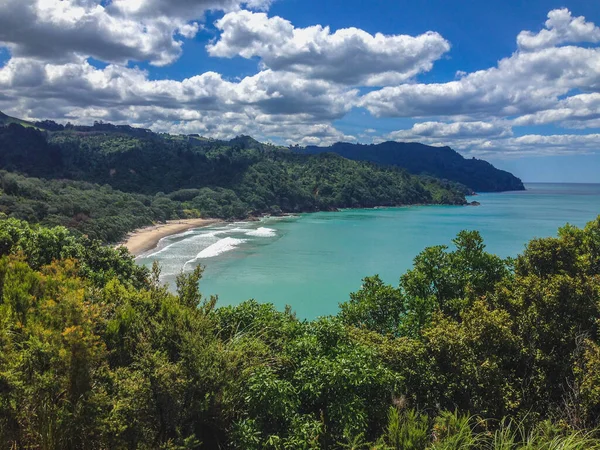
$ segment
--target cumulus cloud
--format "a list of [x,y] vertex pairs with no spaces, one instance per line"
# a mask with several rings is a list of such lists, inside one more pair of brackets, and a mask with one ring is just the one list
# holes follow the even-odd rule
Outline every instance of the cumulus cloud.
[[[411,128],[380,136],[375,129],[368,129],[357,137],[367,140],[396,139],[451,146],[468,155],[537,155],[600,151],[598,134],[575,134],[563,128],[591,129],[600,127],[600,28],[564,9],[550,11],[544,30],[538,32],[524,31],[518,35],[516,52],[487,69],[469,73],[458,71],[456,77],[444,83],[415,82],[415,76],[432,69],[434,62],[450,50],[450,44],[435,31],[416,36],[371,34],[353,27],[334,31],[320,25],[297,29],[288,20],[240,8],[267,9],[272,0],[0,0],[0,44],[10,48],[10,58],[0,69],[0,110],[28,118],[46,118],[83,123],[100,120],[131,124],[174,133],[198,133],[221,139],[244,134],[288,144],[329,144],[339,140],[356,141],[356,137],[332,125],[356,107],[366,108],[374,117],[409,117],[422,119]],[[182,80],[154,79],[151,73],[126,65],[130,61],[148,61],[156,65],[170,64],[181,55],[184,39],[196,36],[205,11],[215,9],[227,12],[215,25],[221,34],[206,47],[211,56],[256,58],[260,63],[256,74],[233,81],[215,72],[205,72]],[[533,133],[521,136],[523,126],[532,127],[551,124],[558,130],[551,137]],[[93,66],[89,56],[109,63],[104,69]],[[361,96],[358,87],[381,87]],[[374,126],[367,121],[360,129]]]
[[[258,136],[257,128],[263,126],[282,138],[285,130],[290,131],[289,138],[300,142],[305,137],[345,137],[327,123],[342,117],[354,106],[358,92],[320,80],[305,80],[286,72],[264,71],[236,82],[224,80],[220,74],[209,72],[180,81],[168,80],[150,80],[146,71],[113,65],[100,70],[83,60],[66,64],[49,64],[26,58],[12,58],[0,71],[0,90],[6,95],[0,102],[0,109],[6,109],[18,116],[69,120],[86,123],[96,119],[119,122],[131,122],[155,128],[157,123],[162,129],[167,121],[180,126],[184,122],[189,122],[185,128],[191,132],[206,131],[214,137],[233,137],[241,130],[253,129]],[[300,136],[299,129],[305,129],[306,136]],[[215,129],[214,124],[219,121],[222,126]],[[200,128],[190,131],[194,125]]]
[[569,46],[544,49],[534,52],[518,52],[510,57],[501,60],[496,67],[471,73],[456,81],[426,84],[420,83],[388,87],[369,93],[362,98],[361,105],[377,116],[409,117],[471,115],[481,115],[501,117],[525,114],[554,107],[561,96],[567,94],[573,89],[600,90],[600,49]]
[[[200,18],[209,8],[235,12],[241,6],[259,9],[267,9],[271,0],[114,0],[110,2],[95,0],[9,0],[0,4],[0,42],[10,47],[12,57],[0,70],[0,108],[18,116],[33,118],[45,118],[82,123],[100,120],[134,124],[162,131],[204,133],[215,138],[226,138],[241,134],[250,134],[268,139],[273,135],[288,143],[330,143],[334,140],[355,139],[339,131],[328,122],[344,116],[356,103],[357,91],[323,80],[304,79],[290,72],[265,70],[235,82],[225,80],[219,73],[207,72],[179,81],[166,79],[151,80],[147,71],[123,66],[127,60],[149,61],[157,65],[170,64],[180,55],[182,42],[177,36],[194,37],[199,25],[191,20]],[[113,63],[102,69],[96,68],[86,59],[90,56]]]
[[207,72],[181,81],[167,80],[150,80],[146,71],[110,65],[103,69],[96,68],[85,61],[60,65],[38,62],[34,60],[13,58],[0,71],[0,88],[12,101],[33,105],[42,100],[52,100],[58,104],[62,102],[77,105],[112,107],[133,106],[158,106],[172,109],[186,107],[201,111],[206,110],[235,111],[251,106],[267,114],[304,114],[316,120],[331,120],[342,117],[349,111],[355,101],[358,91],[345,89],[324,81],[300,79],[286,72],[280,73],[266,70],[237,82],[226,81],[216,72]]
[[469,122],[458,122],[448,123],[431,121],[414,124],[412,128],[408,130],[400,130],[389,134],[388,137],[395,140],[416,141],[444,139],[469,139],[485,137],[489,138],[492,137],[504,137],[512,135],[512,131],[509,125],[479,121]]
[[380,33],[372,35],[358,28],[339,29],[333,33],[329,28],[318,25],[305,28],[296,28],[288,21],[280,17],[269,17],[265,14],[243,10],[229,13],[216,22],[216,26],[222,33],[217,41],[206,46],[210,55],[230,58],[238,55],[249,59],[255,57],[260,58],[262,65],[273,70],[295,72],[305,77],[322,79],[348,85],[378,86],[400,83],[432,68],[434,62],[450,49],[450,44],[437,32],[428,32],[419,36],[397,35],[387,36]]
[[593,22],[587,22],[584,17],[572,17],[571,12],[565,8],[550,11],[548,15],[548,19],[545,23],[546,28],[537,33],[533,33],[530,31],[522,31],[517,38],[519,49],[526,51],[533,51],[545,48],[552,47],[565,43],[596,43],[600,42],[600,28],[595,26]]
[[545,156],[568,155],[597,153],[600,149],[600,134],[588,134],[584,135],[568,134],[540,135],[536,133],[523,136],[493,141],[487,141],[480,144],[476,143],[471,143],[470,148],[465,148],[464,150],[474,155],[494,155],[506,158],[526,156]]
[[262,10],[268,9],[273,0],[161,0],[113,0],[110,5],[111,8],[124,15],[146,18],[153,17],[177,17],[188,20],[197,19],[203,16],[205,11],[212,10],[230,11],[237,10],[243,6],[251,9]]
[[539,125],[559,122],[563,126],[574,128],[593,128],[598,126],[598,119],[600,119],[600,93],[596,93],[580,94],[565,98],[556,103],[553,108],[521,116],[514,120],[513,124],[518,126]]
[[202,19],[205,11],[210,9],[227,10],[237,9],[241,4],[261,8],[268,7],[270,0],[252,0],[245,2],[232,0],[115,0],[108,2],[97,0],[5,0],[0,2],[0,44],[9,47],[13,55],[20,57],[34,57],[46,61],[67,62],[76,57],[91,57],[108,62],[124,63],[129,60],[146,61],[158,66],[166,65],[175,61],[182,53],[183,38],[194,38],[200,27],[197,20]]
[[[560,9],[549,12],[545,29],[538,33],[522,31],[517,38],[519,47],[514,54],[499,61],[495,67],[471,73],[461,73],[458,79],[444,83],[417,83],[392,86],[368,93],[359,100],[359,104],[378,117],[425,117],[444,118],[444,121],[428,121],[415,124],[410,130],[401,130],[388,134],[384,139],[417,141],[433,145],[449,145],[466,154],[483,156],[492,154],[508,156],[529,155],[549,155],[600,152],[600,141],[597,134],[530,134],[519,136],[518,128],[524,126],[551,125],[564,128],[598,128],[600,124],[600,47],[591,44],[600,42],[600,29],[582,17],[573,17],[567,9]],[[587,46],[565,45],[586,42]]]
[[377,139],[377,142],[388,140],[401,140],[422,143],[437,146],[449,146],[468,157],[490,157],[509,159],[525,156],[546,156],[569,155],[598,153],[600,149],[600,134],[555,134],[551,135],[531,134],[514,137],[509,133],[493,136],[484,136],[452,135],[435,137],[427,136],[418,136],[408,132],[408,130],[399,130]]
[[[359,103],[377,117],[444,117],[464,121],[465,117],[472,119],[495,120],[499,118],[515,118],[514,125],[532,125],[559,122],[563,125],[584,128],[586,121],[596,120],[598,116],[597,96],[600,91],[600,48],[593,46],[559,45],[567,43],[600,43],[600,28],[580,17],[573,17],[567,9],[550,10],[545,29],[538,33],[523,31],[517,37],[519,49],[511,56],[501,59],[495,67],[470,73],[461,72],[458,79],[445,83],[416,83],[388,87],[366,94]],[[587,122],[590,128],[593,122]]]

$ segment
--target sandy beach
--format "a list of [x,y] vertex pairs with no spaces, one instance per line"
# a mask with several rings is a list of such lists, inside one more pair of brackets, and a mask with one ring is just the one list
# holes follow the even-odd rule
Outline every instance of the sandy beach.
[[155,247],[161,238],[174,234],[180,233],[193,228],[208,226],[220,222],[218,219],[182,219],[178,220],[173,220],[163,224],[159,224],[146,227],[137,230],[129,234],[124,242],[118,246],[125,246],[133,255],[137,256]]

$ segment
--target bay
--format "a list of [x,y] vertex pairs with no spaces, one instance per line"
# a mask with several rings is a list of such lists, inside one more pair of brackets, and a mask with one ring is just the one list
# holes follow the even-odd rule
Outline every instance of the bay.
[[496,193],[485,193],[469,199],[479,201],[481,206],[423,206],[350,210],[305,214],[293,217],[264,219],[259,222],[240,222],[197,229],[163,239],[157,248],[138,257],[138,263],[150,266],[155,259],[162,265],[163,281],[173,286],[176,275],[182,270],[189,273],[198,263],[207,267],[200,288],[204,295],[219,294],[219,305],[237,304],[250,298],[275,304],[280,310],[289,304],[299,317],[309,319],[338,312],[338,303],[348,299],[349,293],[358,290],[364,277],[379,274],[384,281],[396,285],[401,274],[411,268],[413,258],[428,245],[452,245],[451,241],[460,230],[477,230],[482,234],[488,250],[503,257],[516,256],[532,238],[556,235],[557,229],[566,223],[581,226],[600,215],[600,184],[526,184],[527,191]]

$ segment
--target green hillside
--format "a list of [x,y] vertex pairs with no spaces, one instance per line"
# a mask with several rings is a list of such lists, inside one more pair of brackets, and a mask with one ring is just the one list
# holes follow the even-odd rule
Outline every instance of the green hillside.
[[510,173],[496,168],[486,161],[473,158],[467,160],[449,147],[435,147],[416,143],[390,142],[373,145],[367,145],[344,143],[338,143],[328,147],[315,147],[299,148],[295,151],[305,154],[335,153],[349,159],[360,161],[368,161],[380,164],[399,166],[414,174],[425,174],[458,182],[478,192],[492,192],[518,190],[525,190],[522,181]]
[[7,126],[11,124],[15,124],[20,125],[24,127],[31,127],[36,128],[36,127],[33,123],[9,116],[0,111],[0,127],[3,126]]
[[353,161],[332,154],[311,156],[294,154],[288,149],[258,142],[244,135],[229,141],[206,140],[195,136],[173,136],[125,126],[97,123],[93,126],[64,126],[48,121],[34,123],[45,131],[12,123],[0,128],[0,185],[4,194],[0,200],[0,211],[9,216],[50,225],[64,225],[107,242],[114,242],[136,227],[162,220],[195,217],[240,219],[267,214],[298,213],[356,207],[392,206],[418,204],[465,204],[466,187],[427,176],[416,176],[398,168]]

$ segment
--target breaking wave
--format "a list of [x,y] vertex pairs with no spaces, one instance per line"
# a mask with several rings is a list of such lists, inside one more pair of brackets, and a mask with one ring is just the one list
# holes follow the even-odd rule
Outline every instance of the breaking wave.
[[232,250],[236,248],[240,244],[241,244],[247,241],[244,239],[239,239],[227,237],[220,240],[203,250],[197,255],[195,259],[210,258]]
[[261,227],[255,230],[248,231],[245,233],[247,236],[262,237],[272,237],[276,236],[276,230],[269,228],[263,227]]
[[196,255],[196,257],[187,261],[184,265],[184,270],[187,265],[201,259],[204,259],[214,257],[226,252],[233,250],[239,245],[247,241],[244,239],[239,239],[227,237],[220,240],[206,248]]

